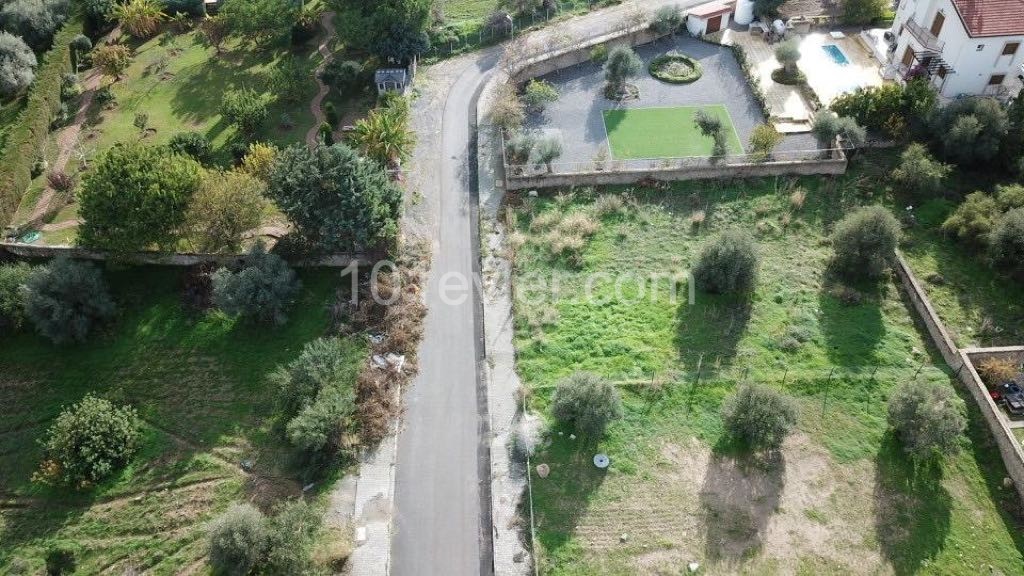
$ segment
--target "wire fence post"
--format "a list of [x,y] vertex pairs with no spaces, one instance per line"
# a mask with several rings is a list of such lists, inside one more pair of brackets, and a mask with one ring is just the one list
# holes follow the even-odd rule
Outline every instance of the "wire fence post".
[[827,403],[828,393],[830,385],[835,369],[834,365],[830,370],[828,378],[826,383],[823,400],[822,411],[822,415],[824,415],[826,409]]
[[926,357],[922,357],[921,363],[920,364],[918,368],[913,377],[913,379],[916,379],[920,373],[923,368],[924,364],[926,360]]
[[784,371],[784,375],[782,381],[782,386],[784,387],[786,383],[788,374],[788,363],[785,367]]

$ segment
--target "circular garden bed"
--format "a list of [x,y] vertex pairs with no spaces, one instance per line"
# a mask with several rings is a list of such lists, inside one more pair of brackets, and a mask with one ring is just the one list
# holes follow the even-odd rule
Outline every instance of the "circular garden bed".
[[649,67],[649,72],[655,78],[664,82],[679,84],[691,83],[699,79],[702,74],[702,68],[699,62],[688,56],[675,52],[671,52],[654,58]]
[[779,84],[788,85],[798,85],[806,82],[806,78],[804,74],[798,70],[794,73],[787,72],[785,68],[778,68],[771,73],[772,80]]

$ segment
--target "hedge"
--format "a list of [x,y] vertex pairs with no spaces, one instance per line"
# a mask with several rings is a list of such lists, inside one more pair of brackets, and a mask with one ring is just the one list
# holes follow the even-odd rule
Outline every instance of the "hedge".
[[27,103],[10,130],[5,144],[0,153],[0,164],[3,168],[0,174],[0,222],[9,223],[17,210],[22,196],[31,183],[31,167],[41,156],[51,123],[60,108],[62,74],[70,72],[70,43],[78,35],[83,33],[82,19],[76,16],[69,20],[54,38],[53,46],[43,57],[27,99]]
[[[692,58],[683,54],[676,52],[672,52],[656,57],[650,64],[648,69],[650,74],[657,79],[667,83],[680,84],[692,83],[700,78],[703,72],[701,64]],[[689,71],[683,74],[675,75],[668,72],[667,67],[671,62],[681,62],[690,67]]]

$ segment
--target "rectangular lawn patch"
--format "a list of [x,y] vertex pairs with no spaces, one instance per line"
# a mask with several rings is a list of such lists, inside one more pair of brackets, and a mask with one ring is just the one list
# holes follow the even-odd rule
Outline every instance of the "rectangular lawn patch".
[[743,154],[743,148],[727,110],[723,105],[641,108],[605,110],[603,116],[612,158],[623,159],[666,158],[712,155],[713,140],[703,135],[694,123],[694,117],[698,110],[703,110],[721,119],[728,135],[727,147],[730,154]]

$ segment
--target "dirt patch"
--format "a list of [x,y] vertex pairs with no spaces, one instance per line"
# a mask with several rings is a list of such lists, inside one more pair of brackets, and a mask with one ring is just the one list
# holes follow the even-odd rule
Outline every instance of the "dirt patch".
[[635,574],[674,574],[688,562],[698,561],[714,574],[758,573],[762,572],[797,573],[801,568],[814,567],[851,574],[878,574],[892,571],[872,543],[875,536],[872,508],[873,466],[869,463],[840,465],[802,434],[789,439],[780,454],[768,457],[741,458],[713,453],[709,447],[694,438],[683,444],[662,445],[659,458],[638,484],[638,477],[610,478],[603,490],[622,495],[597,504],[585,514],[576,530],[580,542],[597,557],[626,558]]

